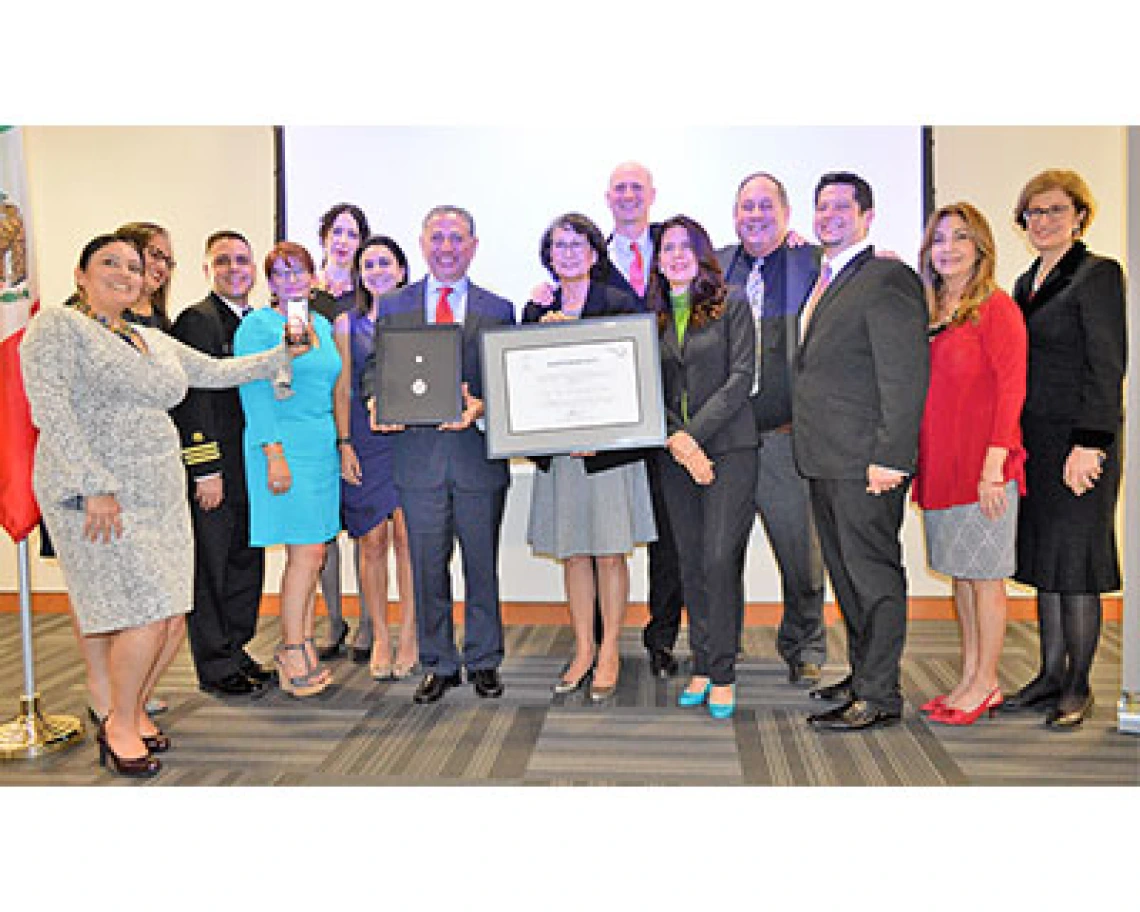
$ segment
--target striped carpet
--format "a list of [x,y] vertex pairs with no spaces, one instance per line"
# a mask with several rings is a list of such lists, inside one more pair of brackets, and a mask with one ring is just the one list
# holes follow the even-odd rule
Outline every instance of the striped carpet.
[[[903,725],[859,734],[816,733],[803,720],[820,706],[787,682],[770,627],[748,627],[738,674],[738,710],[732,722],[715,722],[704,709],[679,710],[674,703],[686,677],[663,681],[651,677],[636,628],[623,631],[621,685],[604,706],[590,706],[581,693],[555,698],[549,690],[571,650],[571,633],[565,626],[508,627],[503,699],[480,700],[468,685],[449,692],[441,703],[420,707],[410,701],[417,681],[373,683],[365,666],[335,662],[336,684],[314,699],[296,700],[273,687],[259,698],[220,699],[200,693],[185,649],[159,687],[172,709],[158,720],[175,741],[160,777],[145,783],[129,782],[97,768],[91,734],[78,748],[34,760],[0,763],[0,785],[165,786],[293,786],[430,785],[815,786],[1140,785],[1140,739],[1115,731],[1121,648],[1119,623],[1106,624],[1094,671],[1095,715],[1074,733],[1045,731],[1039,716],[1006,716],[961,729],[930,724],[914,707],[954,683],[958,633],[952,621],[912,621],[904,658],[903,687],[907,703]],[[83,672],[69,621],[65,616],[38,616],[34,621],[37,682],[45,712],[85,715]],[[15,714],[23,683],[17,616],[0,615],[0,717]],[[1037,652],[1035,626],[1027,622],[1010,623],[1001,671],[1002,685],[1010,691],[1033,675]],[[263,621],[251,652],[268,658],[277,637],[277,620]],[[829,654],[836,660],[844,654],[841,626],[829,628]],[[834,660],[825,677],[837,676],[844,669]]]

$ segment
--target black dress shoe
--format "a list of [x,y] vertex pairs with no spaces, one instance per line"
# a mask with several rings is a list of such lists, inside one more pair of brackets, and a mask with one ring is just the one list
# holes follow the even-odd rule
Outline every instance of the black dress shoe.
[[817,688],[809,691],[809,696],[814,699],[828,701],[838,701],[851,702],[854,698],[851,675],[833,684]]
[[497,669],[492,668],[468,671],[468,679],[473,683],[476,694],[484,698],[498,698],[504,691],[504,687]]
[[275,673],[255,662],[242,663],[241,673],[252,681],[264,685],[268,683],[271,679],[275,677]]
[[651,675],[655,677],[666,678],[675,675],[678,670],[678,664],[670,649],[666,648],[649,649]]
[[814,728],[837,731],[856,731],[896,724],[901,720],[901,713],[890,713],[880,709],[864,700],[851,700],[843,705],[826,712],[809,716],[808,721]]
[[1076,728],[1091,714],[1095,701],[1091,692],[1075,706],[1063,699],[1046,717],[1045,724],[1048,728],[1064,730]]
[[365,647],[354,646],[350,647],[350,653],[351,661],[356,664],[366,664],[370,662],[371,654],[371,646]]
[[822,670],[819,664],[812,662],[797,662],[789,665],[788,682],[805,686],[817,685],[821,680]]
[[234,696],[247,695],[261,691],[264,687],[260,682],[252,680],[244,674],[239,672],[234,672],[217,681],[200,683],[200,689],[207,693],[225,696]]
[[433,672],[425,675],[413,695],[413,701],[418,704],[425,704],[435,702],[441,699],[448,689],[460,686],[462,682],[461,676],[458,670],[449,675],[441,675]]

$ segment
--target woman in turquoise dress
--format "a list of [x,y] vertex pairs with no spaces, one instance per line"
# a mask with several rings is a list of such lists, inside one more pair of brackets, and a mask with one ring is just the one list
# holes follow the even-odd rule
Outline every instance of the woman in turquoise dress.
[[[333,390],[342,366],[327,319],[310,311],[309,332],[312,348],[293,362],[291,377],[246,384],[240,391],[246,422],[244,437],[247,484],[249,492],[251,544],[257,546],[286,545],[287,556],[280,589],[282,643],[274,656],[282,689],[296,696],[316,695],[331,683],[331,674],[319,664],[313,639],[315,588],[327,543],[340,529],[340,469],[333,412]],[[313,288],[313,262],[306,248],[291,242],[278,242],[265,258],[265,269],[273,306],[250,313],[241,323],[234,341],[235,356],[266,350],[280,337],[286,323],[286,301],[308,298]]]

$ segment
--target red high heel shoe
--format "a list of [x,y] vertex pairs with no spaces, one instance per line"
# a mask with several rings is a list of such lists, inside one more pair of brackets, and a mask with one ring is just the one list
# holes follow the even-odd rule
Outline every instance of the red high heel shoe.
[[932,713],[944,707],[948,694],[942,694],[934,697],[925,703],[919,708],[921,713]]
[[941,724],[961,726],[974,724],[983,713],[987,713],[992,717],[996,710],[1004,701],[999,688],[996,688],[972,710],[964,710],[943,705],[940,709],[934,711],[929,717],[931,721]]

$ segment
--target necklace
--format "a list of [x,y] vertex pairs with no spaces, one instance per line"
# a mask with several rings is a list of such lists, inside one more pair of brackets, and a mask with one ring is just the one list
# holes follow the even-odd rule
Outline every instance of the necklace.
[[113,320],[94,311],[86,300],[80,299],[76,304],[76,310],[86,315],[125,341],[137,350],[144,352],[148,351],[141,336],[133,326],[124,320],[121,316]]

